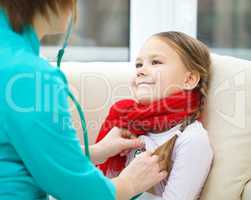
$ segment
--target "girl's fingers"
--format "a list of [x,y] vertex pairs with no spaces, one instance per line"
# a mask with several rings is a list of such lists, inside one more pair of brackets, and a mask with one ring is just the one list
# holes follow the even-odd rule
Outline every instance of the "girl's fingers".
[[128,155],[131,150],[125,150],[121,152],[120,155],[122,157]]
[[137,136],[133,134],[128,130],[126,129],[122,129],[121,136],[122,134],[122,137],[126,138],[133,139],[137,138]]
[[130,138],[131,133],[126,129],[122,129],[121,133],[122,137],[126,138]]

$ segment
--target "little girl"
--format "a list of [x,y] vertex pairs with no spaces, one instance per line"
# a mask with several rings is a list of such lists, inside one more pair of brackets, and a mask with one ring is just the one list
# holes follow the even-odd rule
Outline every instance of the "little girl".
[[116,127],[127,130],[133,135],[141,138],[145,143],[145,149],[132,150],[124,156],[125,152],[110,159],[98,167],[108,176],[115,176],[139,153],[145,150],[150,150],[160,157],[160,168],[168,171],[168,176],[166,180],[160,183],[153,188],[141,195],[138,199],[144,200],[148,199],[169,200],[193,200],[198,199],[209,172],[213,157],[212,149],[208,137],[207,132],[203,127],[201,121],[202,113],[209,86],[210,76],[210,67],[211,63],[209,50],[203,43],[183,33],[177,32],[165,32],[154,35],[147,40],[140,51],[136,63],[136,76],[132,85],[135,94],[136,100],[123,100],[118,102],[113,105],[100,131],[97,141],[101,140],[113,127]]

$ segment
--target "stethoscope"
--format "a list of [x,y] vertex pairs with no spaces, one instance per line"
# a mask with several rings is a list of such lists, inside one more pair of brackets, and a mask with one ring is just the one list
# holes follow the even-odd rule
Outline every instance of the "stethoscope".
[[[68,88],[68,94],[71,99],[73,102],[77,110],[80,117],[83,136],[84,142],[85,154],[88,159],[90,159],[89,141],[88,132],[86,125],[86,122],[83,110],[80,104],[70,90]],[[64,41],[63,46],[59,51],[57,57],[57,66],[60,71],[61,69],[61,65],[62,59],[64,55],[65,49],[67,48],[69,39],[72,31],[73,25],[73,17],[71,16],[70,20],[66,34]],[[137,199],[137,198],[142,195],[140,194],[130,199],[132,200]]]
[[[82,130],[84,142],[85,154],[88,159],[90,159],[89,140],[88,135],[88,131],[86,126],[86,122],[85,118],[84,113],[80,104],[78,101],[69,89],[67,91],[70,98],[73,102],[77,110],[80,117]],[[57,66],[60,71],[61,69],[61,65],[62,59],[64,55],[65,49],[67,48],[69,39],[72,31],[73,25],[73,16],[71,16],[66,34],[64,41],[63,46],[59,51],[57,57]]]

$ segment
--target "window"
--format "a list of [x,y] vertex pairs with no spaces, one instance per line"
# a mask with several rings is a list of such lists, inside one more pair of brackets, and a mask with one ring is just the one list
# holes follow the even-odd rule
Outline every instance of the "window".
[[134,61],[137,55],[140,48],[147,38],[156,33],[166,31],[171,31],[175,30],[184,32],[190,35],[195,37],[197,28],[196,26],[197,12],[196,13],[197,5],[197,0],[135,0],[131,0],[131,27],[130,48],[130,52],[131,60]]
[[[126,61],[133,60],[139,49],[145,40],[151,35],[157,32],[174,30],[184,32],[199,39],[208,45],[211,49],[215,53],[233,56],[251,60],[251,20],[251,0],[191,0],[123,0],[78,0],[78,20],[69,43],[71,47],[67,50],[63,61]],[[43,46],[41,53],[54,62],[58,51],[62,44],[63,36],[58,35],[45,38],[42,42]]]
[[251,0],[204,0],[202,1],[198,1],[198,38],[207,44],[211,48],[213,52],[226,55],[229,55],[246,59],[251,59],[251,20],[250,22],[251,14]]
[[[69,45],[72,47],[67,50],[64,60],[85,61],[128,61],[129,57],[129,10],[130,5],[129,0],[82,0],[78,2],[78,19],[71,37]],[[42,50],[42,54],[50,60],[55,61],[58,49],[62,45],[64,37],[63,35],[47,36],[42,42],[43,47]]]

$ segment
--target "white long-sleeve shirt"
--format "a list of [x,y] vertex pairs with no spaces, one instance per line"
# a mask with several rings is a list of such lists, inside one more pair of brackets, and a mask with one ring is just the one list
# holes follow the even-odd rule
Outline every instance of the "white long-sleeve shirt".
[[[178,135],[174,148],[172,155],[173,165],[170,175],[168,179],[163,181],[154,187],[156,195],[152,195],[148,193],[144,193],[141,197],[137,198],[140,200],[194,200],[199,198],[199,195],[202,189],[211,167],[211,165],[213,158],[213,152],[209,140],[207,132],[199,121],[195,121],[195,122],[186,127],[186,128],[182,133],[179,129],[181,125],[177,125],[177,126],[165,132],[156,134],[152,133],[139,137],[143,139],[146,145],[146,150],[154,151],[158,147],[166,142],[176,134]],[[139,150],[132,150],[127,157],[127,164],[141,151]]]

